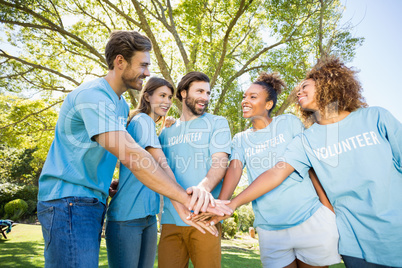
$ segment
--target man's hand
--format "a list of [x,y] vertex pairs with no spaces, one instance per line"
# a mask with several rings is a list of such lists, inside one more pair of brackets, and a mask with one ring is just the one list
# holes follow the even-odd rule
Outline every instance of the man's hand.
[[[202,213],[198,215],[191,215],[191,220],[197,222],[199,221],[206,222],[207,227],[208,226],[213,226],[220,221],[224,220],[232,216],[233,212],[231,213],[232,214],[222,216],[216,215],[215,215],[212,213]],[[235,205],[231,204],[228,204],[227,208],[228,207],[233,211],[236,209]]]
[[112,180],[112,181],[109,187],[109,196],[112,197],[117,193],[118,186],[119,182],[118,180]]
[[196,222],[188,219],[191,213],[185,206],[175,201],[171,200],[174,207],[178,213],[178,214],[183,221],[185,223],[189,225],[194,227],[204,234],[207,233],[204,231],[207,231],[213,235],[218,237],[219,233],[216,227],[212,225],[208,224],[209,225],[205,224],[208,222],[204,221],[198,221]]
[[211,193],[201,187],[197,186],[192,186],[185,191],[190,195],[191,193],[191,200],[189,206],[189,210],[193,211],[193,213],[197,215],[201,212],[210,212],[216,215],[220,215],[221,216],[226,215],[230,215],[234,212],[226,205],[231,202],[227,200],[215,200]]
[[191,200],[189,206],[189,210],[193,210],[195,214],[197,214],[201,211],[206,213],[208,206],[213,207],[215,207],[215,200],[212,195],[211,193],[200,187],[196,186],[191,186],[193,187],[190,187],[186,190],[187,194],[191,195]]

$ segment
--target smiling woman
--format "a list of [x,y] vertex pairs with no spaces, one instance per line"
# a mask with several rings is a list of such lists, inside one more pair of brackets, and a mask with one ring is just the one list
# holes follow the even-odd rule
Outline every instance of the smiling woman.
[[[159,211],[159,194],[144,186],[133,174],[127,167],[121,165],[120,169],[118,191],[111,201],[107,211],[106,238],[109,267],[153,267],[155,259],[157,242],[157,226],[156,215]],[[153,77],[149,79],[142,91],[138,106],[130,115],[129,120],[129,124],[127,130],[137,143],[151,154],[158,163],[165,160],[155,129],[155,124],[163,119],[167,113],[172,103],[172,98],[174,90],[171,84],[162,78]]]
[[[338,238],[334,214],[319,201],[329,203],[324,195],[318,197],[307,172],[303,173],[290,172],[282,184],[270,192],[267,191],[258,196],[254,195],[257,191],[250,186],[236,197],[229,205],[233,210],[246,203],[252,201],[255,218],[254,225],[258,229],[261,258],[264,267],[285,267],[290,268],[332,265],[341,261],[337,249]],[[254,83],[245,91],[242,103],[243,117],[251,120],[252,128],[235,135],[232,142],[232,150],[230,164],[224,180],[222,189],[219,199],[229,199],[242,176],[243,168],[246,167],[250,184],[279,161],[283,161],[283,155],[287,147],[298,134],[303,131],[303,127],[299,119],[292,115],[283,115],[271,118],[270,113],[275,106],[278,95],[285,86],[279,75],[262,73]],[[222,219],[217,217],[210,221],[216,222]],[[248,202],[242,202],[245,198]],[[316,190],[321,192],[321,188]]]

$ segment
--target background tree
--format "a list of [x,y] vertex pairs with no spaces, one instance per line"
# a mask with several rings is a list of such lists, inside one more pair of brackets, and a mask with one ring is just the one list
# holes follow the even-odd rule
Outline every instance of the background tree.
[[[19,101],[25,102],[33,96],[35,101],[26,106],[23,115],[8,113],[9,119],[0,122],[2,146],[5,138],[22,141],[28,137],[32,126],[46,122],[46,129],[54,128],[53,108],[57,108],[67,93],[85,81],[104,76],[107,71],[104,55],[104,48],[111,31],[118,29],[136,30],[145,34],[151,39],[153,46],[152,58],[154,75],[162,76],[175,85],[187,71],[201,70],[211,77],[212,97],[208,111],[228,118],[234,134],[247,127],[241,116],[240,102],[242,98],[242,88],[249,85],[261,71],[278,71],[289,87],[280,97],[274,114],[278,115],[285,112],[290,106],[289,92],[303,77],[306,70],[320,57],[327,54],[336,53],[346,61],[353,59],[356,48],[364,39],[352,37],[347,26],[338,25],[344,9],[338,0],[185,0],[180,1],[156,0],[0,0],[0,24],[2,41],[0,51],[0,93],[20,97]],[[37,141],[46,140],[43,144],[38,143],[36,154],[45,149],[51,139],[45,136],[35,136]],[[137,93],[129,91],[127,96],[135,106]],[[178,116],[181,104],[176,101],[176,108],[171,110],[171,114]],[[17,113],[14,109],[16,102],[12,102],[10,112]],[[45,120],[49,115],[51,119]]]

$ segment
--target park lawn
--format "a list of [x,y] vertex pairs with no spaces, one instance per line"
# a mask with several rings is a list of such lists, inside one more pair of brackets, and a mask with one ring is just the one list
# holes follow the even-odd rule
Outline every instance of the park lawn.
[[[0,267],[44,267],[43,247],[44,248],[42,235],[40,225],[17,224],[7,236],[9,239],[0,238]],[[234,268],[247,267],[262,267],[259,257],[258,240],[245,235],[239,236],[234,239],[228,240],[222,240],[222,267]],[[108,267],[105,240],[102,238],[100,253],[99,266],[104,268]],[[342,264],[329,267],[331,268],[341,268],[345,266]],[[154,266],[157,267],[157,260]]]

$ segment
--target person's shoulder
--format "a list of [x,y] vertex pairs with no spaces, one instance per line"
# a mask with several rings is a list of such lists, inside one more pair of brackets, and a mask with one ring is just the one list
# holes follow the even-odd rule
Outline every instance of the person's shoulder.
[[77,88],[70,93],[73,98],[80,102],[97,102],[100,100],[106,100],[110,99],[110,95],[108,94],[107,87],[105,84],[106,81],[102,81],[105,79],[99,78],[94,80],[86,82],[82,84]]
[[204,116],[204,118],[212,122],[219,124],[228,124],[228,120],[224,117],[219,115],[215,115],[207,113],[205,113]]
[[152,121],[153,123],[153,120],[148,114],[144,113],[141,112],[141,113],[136,114],[132,119],[132,121]]
[[282,114],[280,115],[273,118],[273,119],[278,122],[284,121],[288,122],[292,122],[295,123],[293,122],[300,123],[301,125],[301,120],[296,116],[292,114]]

